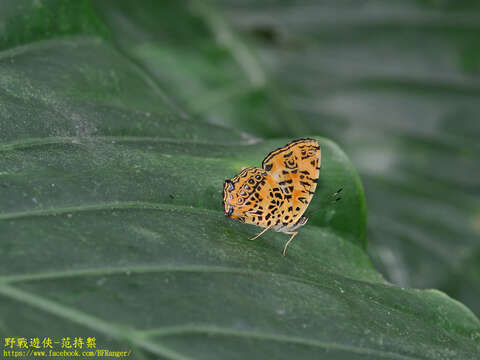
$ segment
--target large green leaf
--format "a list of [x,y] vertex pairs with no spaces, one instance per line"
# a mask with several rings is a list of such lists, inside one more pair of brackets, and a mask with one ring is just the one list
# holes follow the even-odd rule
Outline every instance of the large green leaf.
[[[0,328],[3,337],[55,337],[96,336],[98,348],[133,349],[133,358],[204,359],[284,358],[373,359],[473,359],[480,350],[480,322],[466,307],[435,290],[423,291],[396,287],[386,283],[373,268],[365,252],[365,201],[360,181],[345,154],[331,141],[318,137],[323,151],[323,165],[319,186],[308,212],[311,219],[291,245],[287,258],[280,255],[287,235],[271,232],[256,241],[247,241],[258,229],[226,219],[221,208],[221,184],[244,166],[260,164],[264,155],[292,138],[261,140],[233,128],[212,124],[215,110],[206,116],[190,111],[180,87],[172,88],[168,68],[153,77],[126,51],[129,44],[111,44],[108,30],[87,2],[47,1],[30,3],[13,1],[0,3],[0,25],[14,23],[15,27],[1,26],[4,50],[0,54],[0,289]],[[277,98],[270,88],[262,87],[260,93],[250,93],[251,106],[273,106]],[[101,14],[122,20],[120,7],[102,5]],[[331,194],[343,185],[343,200],[331,205]],[[160,34],[173,42],[179,35],[166,30]],[[131,34],[142,33],[142,27],[125,27]],[[246,104],[240,103],[227,107],[233,113]],[[147,7],[142,14],[147,18],[152,13]],[[64,24],[95,24],[86,27]],[[183,57],[172,51],[172,59]],[[52,16],[62,9],[64,16]]]

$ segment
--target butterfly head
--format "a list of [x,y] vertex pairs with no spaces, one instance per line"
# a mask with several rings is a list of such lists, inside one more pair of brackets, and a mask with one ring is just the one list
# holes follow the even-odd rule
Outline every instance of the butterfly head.
[[225,216],[233,219],[237,219],[241,220],[244,215],[245,209],[244,209],[248,194],[244,190],[240,188],[240,183],[234,179],[225,179],[223,190],[223,202]]
[[235,186],[234,182],[230,179],[226,179],[224,183],[223,192],[223,200],[222,202],[224,209],[225,216],[232,218],[236,218],[238,217],[234,215],[235,208],[238,201],[237,198],[235,191]]

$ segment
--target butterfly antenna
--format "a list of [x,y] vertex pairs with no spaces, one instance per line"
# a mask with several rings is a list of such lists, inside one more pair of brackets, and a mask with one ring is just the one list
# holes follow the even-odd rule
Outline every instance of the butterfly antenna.
[[[337,195],[339,195],[342,191],[343,189],[343,187],[339,189],[334,193],[330,195],[332,196],[338,196],[338,197],[337,197],[329,203],[331,203],[334,204],[341,200],[342,198]],[[321,209],[316,209],[316,210],[309,213],[308,216],[310,216],[314,214],[315,213]]]
[[[340,188],[336,191],[336,192],[331,195],[333,196],[337,196],[342,192],[343,188],[344,187]],[[339,197],[335,198],[335,199],[331,201],[331,203],[335,203],[341,200],[341,197]]]

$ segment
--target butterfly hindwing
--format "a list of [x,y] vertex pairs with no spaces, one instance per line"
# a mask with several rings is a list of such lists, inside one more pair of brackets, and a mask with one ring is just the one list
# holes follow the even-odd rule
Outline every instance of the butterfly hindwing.
[[281,188],[283,192],[294,222],[302,216],[311,201],[317,185],[321,163],[321,151],[317,140],[311,139],[299,139],[273,151],[263,160],[262,165],[263,169],[269,173]]
[[274,225],[279,222],[285,211],[285,197],[282,191],[271,175],[263,169],[253,167],[245,169],[233,178],[225,181],[224,186],[223,199],[225,214],[229,217],[246,223],[255,225],[266,228]]

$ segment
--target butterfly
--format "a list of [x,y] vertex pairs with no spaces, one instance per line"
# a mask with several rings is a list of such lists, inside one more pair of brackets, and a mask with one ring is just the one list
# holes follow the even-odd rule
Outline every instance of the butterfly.
[[270,229],[291,235],[284,247],[283,253],[284,257],[288,246],[298,233],[297,229],[306,224],[308,218],[303,216],[314,194],[318,181],[321,164],[321,150],[317,140],[305,138],[292,141],[284,146],[269,153],[262,162],[262,168],[253,167],[245,168],[237,175],[230,179],[225,180],[223,190],[223,204],[225,215],[230,218],[238,220],[244,223],[252,224],[265,229],[250,240],[254,240]]

